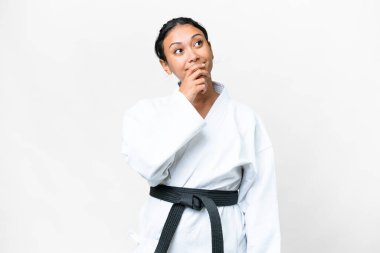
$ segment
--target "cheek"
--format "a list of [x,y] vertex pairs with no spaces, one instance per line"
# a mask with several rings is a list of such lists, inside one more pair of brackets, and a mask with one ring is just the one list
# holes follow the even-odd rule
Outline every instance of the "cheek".
[[208,67],[208,72],[211,73],[213,66],[212,60],[211,62],[210,60]]
[[184,71],[185,65],[186,67],[186,62],[185,60],[181,58],[178,58],[173,61],[172,66],[175,71],[180,72]]
[[185,69],[185,62],[179,59],[172,59],[170,64],[170,68],[177,77],[181,80],[185,76],[186,72],[184,69]]

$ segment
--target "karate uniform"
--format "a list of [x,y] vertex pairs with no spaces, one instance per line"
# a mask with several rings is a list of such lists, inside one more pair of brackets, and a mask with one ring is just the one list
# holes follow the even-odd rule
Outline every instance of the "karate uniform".
[[[228,191],[239,190],[238,205],[218,207],[223,231],[225,253],[280,253],[280,230],[273,147],[260,117],[249,107],[231,98],[224,84],[213,82],[214,89],[219,95],[204,120],[187,98],[180,92],[178,87],[168,96],[151,99],[141,99],[125,112],[123,120],[123,138],[121,152],[125,157],[130,167],[140,174],[152,187],[161,184],[180,187]],[[186,207],[169,248],[168,253],[211,253],[211,232],[209,216],[206,209],[198,211]],[[140,232],[138,238],[139,244],[134,253],[153,253],[160,237],[161,232],[172,204],[149,196],[140,213]]]

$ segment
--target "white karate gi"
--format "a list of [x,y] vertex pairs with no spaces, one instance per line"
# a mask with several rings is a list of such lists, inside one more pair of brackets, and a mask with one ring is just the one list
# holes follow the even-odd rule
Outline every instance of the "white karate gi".
[[[218,207],[222,223],[225,253],[280,253],[280,228],[278,210],[275,169],[272,144],[260,118],[251,108],[232,99],[222,83],[213,82],[214,89],[220,94],[205,118],[203,119],[190,102],[177,88],[168,96],[151,99],[142,99],[125,112],[123,122],[123,139],[121,152],[126,158],[129,165],[148,181],[150,186],[161,184],[180,187],[219,190],[239,190],[238,204],[233,206]],[[211,230],[209,217],[205,207],[201,212],[186,207],[169,249],[169,253],[211,253]],[[139,245],[135,252],[142,253],[153,253],[172,204],[149,196],[147,201],[140,214],[140,222]]]

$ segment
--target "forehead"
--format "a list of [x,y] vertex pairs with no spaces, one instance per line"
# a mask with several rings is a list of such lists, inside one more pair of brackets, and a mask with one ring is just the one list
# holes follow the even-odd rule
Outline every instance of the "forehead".
[[164,40],[164,45],[169,45],[174,42],[179,42],[184,43],[189,40],[190,40],[193,35],[195,34],[199,34],[203,37],[205,36],[204,35],[202,31],[194,26],[189,24],[184,24],[186,25],[178,25],[169,31],[165,39]]

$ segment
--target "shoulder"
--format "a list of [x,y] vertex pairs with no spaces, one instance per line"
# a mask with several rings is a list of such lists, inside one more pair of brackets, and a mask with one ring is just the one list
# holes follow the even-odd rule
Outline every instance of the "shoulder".
[[235,116],[238,122],[242,125],[241,128],[244,133],[248,136],[253,136],[254,144],[256,148],[256,152],[259,152],[267,148],[273,146],[261,115],[255,109],[248,105],[234,99],[230,99],[230,106],[233,108]]
[[258,123],[259,125],[261,121],[261,116],[255,111],[256,110],[249,105],[248,105],[237,100],[231,98],[230,101],[229,105],[231,110],[233,110],[235,116],[238,121],[245,124],[246,128],[250,128],[251,131],[253,127],[254,129]]

